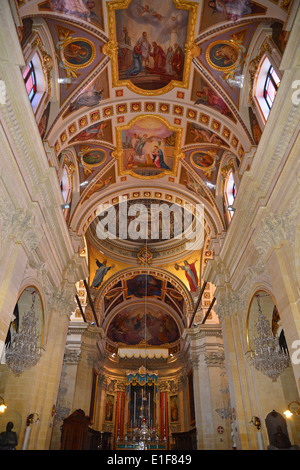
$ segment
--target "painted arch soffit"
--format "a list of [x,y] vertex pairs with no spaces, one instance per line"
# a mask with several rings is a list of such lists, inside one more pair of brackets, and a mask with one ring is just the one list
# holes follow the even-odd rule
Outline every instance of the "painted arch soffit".
[[[104,310],[105,306],[101,304],[104,302],[105,296],[110,296],[116,288],[125,293],[125,300],[129,300],[134,298],[138,299],[136,285],[139,276],[149,276],[155,278],[159,286],[158,285],[159,292],[153,292],[153,296],[158,300],[164,301],[166,290],[172,290],[181,300],[182,304],[180,308],[180,316],[182,316],[184,311],[186,313],[193,310],[193,301],[189,291],[182,281],[176,276],[170,272],[160,268],[152,267],[137,267],[133,271],[132,268],[127,268],[120,271],[107,280],[100,288],[95,298],[94,304],[96,309]],[[134,295],[130,295],[130,287],[134,293]],[[142,292],[140,298],[144,298],[144,292]],[[151,292],[149,299],[152,295]]]
[[162,203],[175,204],[184,207],[193,206],[195,211],[198,203],[203,204],[204,208],[204,227],[206,232],[211,236],[215,236],[224,230],[224,223],[215,201],[214,196],[205,184],[204,180],[194,169],[190,167],[189,163],[183,160],[181,166],[180,175],[176,184],[171,187],[169,182],[166,187],[162,185],[146,186],[142,189],[139,183],[122,186],[122,193],[119,185],[114,185],[115,171],[115,166],[113,160],[108,164],[110,169],[106,171],[106,167],[103,168],[99,178],[95,181],[95,195],[92,194],[92,189],[87,188],[85,193],[88,196],[85,200],[83,195],[70,219],[70,229],[79,236],[84,236],[90,226],[96,218],[99,213],[99,207],[106,207],[116,206],[125,196],[127,201],[136,201],[143,198],[152,199]]

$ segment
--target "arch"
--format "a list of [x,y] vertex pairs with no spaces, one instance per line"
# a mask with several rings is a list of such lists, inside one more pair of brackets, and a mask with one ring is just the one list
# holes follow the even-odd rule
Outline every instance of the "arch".
[[33,48],[32,49],[26,58],[26,64],[22,71],[22,74],[25,82],[25,77],[27,73],[28,67],[32,66],[31,67],[34,72],[35,82],[35,91],[34,95],[31,100],[29,95],[29,97],[33,111],[36,117],[41,114],[42,108],[42,103],[44,99],[47,94],[47,81],[44,74],[43,58],[41,57],[41,53],[37,46],[37,40],[32,43]]
[[[123,195],[126,195],[128,201],[135,200],[139,197],[151,197],[161,202],[173,202],[183,207],[189,205],[196,207],[197,204],[203,203],[205,211],[208,215],[206,222],[210,229],[210,233],[215,236],[223,230],[223,224],[221,218],[215,208],[204,199],[197,195],[186,195],[183,191],[179,192],[175,190],[158,187],[154,188],[149,186],[144,186],[142,192],[140,186],[134,186],[129,188],[123,187]],[[96,197],[91,198],[83,204],[79,203],[76,208],[71,218],[70,225],[71,230],[75,232],[79,236],[84,236],[90,224],[97,216],[99,204],[107,204],[113,206],[119,203],[120,191],[116,189],[114,192],[101,192],[101,198]]]
[[[186,315],[193,310],[194,306],[192,297],[187,288],[181,280],[171,273],[162,269],[147,267],[138,267],[134,269],[134,274],[137,275],[141,274],[154,275],[158,278],[170,282],[178,291],[183,297],[185,302],[186,308]],[[120,281],[125,281],[130,278],[131,278],[133,273],[132,268],[128,268],[118,272],[107,280],[99,290],[95,299],[94,304],[96,310],[103,311],[100,304],[100,300],[103,300],[104,296]]]
[[5,363],[6,350],[8,349],[13,342],[14,336],[19,332],[22,327],[22,322],[23,316],[27,314],[30,310],[33,307],[37,323],[36,325],[36,329],[38,337],[38,347],[42,348],[44,343],[45,321],[45,316],[43,299],[41,294],[35,283],[31,283],[29,282],[21,288],[16,301],[14,311],[14,318],[11,322],[5,342],[6,344],[1,360],[2,363]]
[[258,308],[255,304],[255,297],[260,294],[261,299],[266,299],[266,302],[261,301],[261,308],[263,313],[267,318],[270,322],[270,327],[272,327],[272,315],[275,306],[280,316],[280,314],[274,295],[264,286],[260,286],[262,287],[257,287],[248,304],[248,308],[246,320],[246,338],[248,350],[249,352],[251,349],[251,340],[253,336],[253,330],[255,326],[254,323],[254,315],[251,319],[251,316],[258,312]]
[[[149,314],[154,316],[162,314],[170,317],[173,325],[173,331],[176,324],[176,334],[172,341],[161,341],[162,337],[155,345],[158,346],[167,343],[173,343],[178,342],[186,325],[184,323],[172,309],[162,302],[156,299],[148,298],[146,305],[144,299],[139,299],[127,301],[116,307],[109,313],[102,326],[108,339],[116,343],[121,343],[126,341],[117,341],[113,340],[108,333],[111,331],[111,327],[115,322],[118,316],[122,316],[125,314],[127,318],[129,314],[133,314],[133,317],[139,317],[143,322],[142,318]],[[140,329],[135,345],[139,345],[144,338],[145,341],[144,331]],[[149,344],[151,344],[150,340]]]

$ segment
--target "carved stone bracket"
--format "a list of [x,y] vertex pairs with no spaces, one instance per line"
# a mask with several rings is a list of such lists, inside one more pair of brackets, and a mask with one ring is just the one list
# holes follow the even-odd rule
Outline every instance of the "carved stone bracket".
[[257,250],[261,257],[265,258],[270,248],[275,245],[279,246],[282,241],[286,239],[284,224],[282,217],[276,214],[270,214],[264,219],[262,223],[262,227],[258,234],[254,239],[254,244]]
[[81,351],[79,350],[72,350],[70,349],[65,351],[64,360],[64,364],[73,365],[78,365],[80,361],[81,357]]
[[205,361],[208,367],[223,367],[225,359],[224,352],[207,352],[205,356]]

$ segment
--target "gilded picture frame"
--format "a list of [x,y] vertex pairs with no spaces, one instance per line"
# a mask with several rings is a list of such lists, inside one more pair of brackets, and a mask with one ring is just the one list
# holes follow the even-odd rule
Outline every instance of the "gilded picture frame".
[[107,3],[107,9],[109,29],[109,40],[103,49],[104,54],[108,55],[111,60],[112,82],[113,87],[125,86],[130,90],[141,95],[148,96],[155,96],[167,93],[175,87],[188,88],[189,83],[191,66],[193,58],[199,54],[199,50],[194,41],[198,10],[198,3],[183,0],[173,0],[173,3],[178,10],[189,11],[189,17],[187,30],[186,41],[184,48],[184,67],[181,81],[174,79],[161,88],[155,89],[143,89],[133,83],[131,79],[119,79],[118,53],[119,49],[117,37],[116,11],[119,10],[127,9],[133,0],[115,0]]
[[76,37],[70,37],[66,40],[65,40],[62,46],[61,53],[62,59],[64,63],[68,68],[76,70],[84,68],[90,65],[94,60],[96,55],[96,51],[95,46],[92,41],[86,38]]
[[[134,117],[128,124],[116,127],[116,149],[111,155],[116,158],[118,163],[118,172],[120,176],[129,175],[141,179],[150,180],[160,178],[169,175],[176,176],[178,171],[178,167],[180,159],[184,158],[184,154],[181,150],[181,145],[183,129],[172,125],[163,117],[153,114],[145,114]],[[169,145],[168,149],[171,149],[172,156],[172,167],[168,169],[160,168],[159,172],[152,175],[145,174],[139,173],[133,168],[129,168],[125,160],[125,152],[128,150],[123,147],[124,131],[133,130],[135,125],[141,124],[141,130],[144,122],[149,122],[150,120],[155,121],[160,124],[164,129],[168,130],[174,139],[174,144],[172,148]],[[153,144],[155,147],[155,140]],[[148,156],[148,163],[149,161],[149,154]],[[145,168],[148,167],[146,163]],[[163,141],[162,137],[161,141]]]
[[[79,153],[80,160],[81,164],[87,168],[92,169],[96,168],[104,164],[107,158],[107,154],[105,150],[101,148],[93,148],[85,147],[87,148],[82,148]],[[99,159],[97,161],[97,156],[99,156]],[[102,158],[100,158],[101,155]]]

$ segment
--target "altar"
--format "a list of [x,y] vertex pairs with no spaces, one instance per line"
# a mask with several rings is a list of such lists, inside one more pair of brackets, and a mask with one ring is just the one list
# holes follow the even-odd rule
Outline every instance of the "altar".
[[156,450],[154,449],[164,450],[168,449],[168,408],[167,395],[165,391],[159,391],[157,377],[156,373],[149,373],[143,366],[137,371],[127,373],[126,392],[118,391],[117,394],[116,413],[115,430],[115,449],[124,450]]

